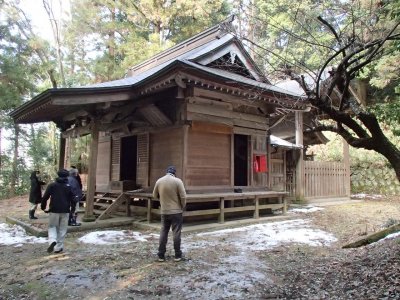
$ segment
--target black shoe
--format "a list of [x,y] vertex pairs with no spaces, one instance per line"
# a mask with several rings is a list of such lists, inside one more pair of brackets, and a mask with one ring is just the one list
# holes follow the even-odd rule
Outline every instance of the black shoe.
[[165,256],[159,256],[158,258],[158,262],[165,262],[166,261]]
[[48,254],[49,253],[52,253],[56,244],[56,242],[52,242],[47,249]]
[[63,248],[60,249],[53,252],[55,253],[60,253],[64,250],[63,249]]
[[73,224],[69,225],[70,226],[81,226],[81,223],[71,223]]
[[38,218],[34,216],[35,210],[29,210],[29,219],[38,219]]

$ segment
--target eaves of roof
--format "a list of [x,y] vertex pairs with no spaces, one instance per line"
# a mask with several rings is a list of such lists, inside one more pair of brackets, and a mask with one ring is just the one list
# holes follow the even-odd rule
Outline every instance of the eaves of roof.
[[101,84],[75,88],[69,88],[49,89],[43,92],[10,113],[10,116],[15,119],[27,112],[47,103],[51,103],[52,98],[58,96],[78,96],[114,93],[124,91],[131,92],[143,85],[171,72],[172,73],[177,70],[181,70],[184,72],[190,69],[203,74],[212,78],[216,78],[228,84],[236,83],[240,85],[248,86],[250,90],[255,88],[259,91],[267,91],[279,94],[291,98],[295,97],[296,100],[303,99],[300,95],[288,92],[282,89],[266,83],[256,81],[237,74],[222,70],[208,67],[197,64],[187,60],[181,60],[177,59],[166,63],[149,70],[143,74],[136,76],[108,82]]
[[56,96],[61,96],[61,95],[65,96],[70,95],[86,95],[95,93],[100,94],[105,94],[114,92],[119,91],[130,90],[130,86],[108,86],[110,87],[94,88],[54,88],[48,89],[41,93],[36,96],[29,101],[23,104],[17,108],[8,115],[15,119],[19,115],[24,112],[35,108],[45,104],[51,102],[52,98]]
[[270,135],[270,144],[275,147],[287,148],[288,149],[302,149],[303,147],[304,146],[297,145],[280,138],[274,135]]
[[88,89],[93,90],[97,89],[122,87],[127,86],[133,87],[149,81],[153,78],[167,72],[173,68],[180,66],[201,71],[210,75],[218,77],[225,80],[236,81],[243,84],[260,89],[294,97],[301,99],[305,99],[302,95],[295,92],[286,90],[268,83],[260,82],[240,75],[223,70],[209,67],[198,64],[186,59],[175,59],[175,60],[167,62],[151,69],[139,75],[118,80],[101,83],[78,88],[79,90]]
[[179,60],[184,64],[190,67],[219,77],[224,79],[237,81],[237,82],[261,89],[263,90],[275,92],[284,95],[288,95],[293,97],[304,98],[300,94],[282,89],[271,84],[257,81],[243,76],[238,74],[229,72],[221,69],[212,68],[204,66],[185,60]]

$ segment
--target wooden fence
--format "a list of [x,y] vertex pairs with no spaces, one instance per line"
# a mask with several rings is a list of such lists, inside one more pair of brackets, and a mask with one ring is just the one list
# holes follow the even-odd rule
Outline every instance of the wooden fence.
[[332,197],[347,197],[351,194],[348,190],[349,174],[346,170],[346,167],[344,163],[336,162],[328,162],[304,161],[305,181],[305,199]]

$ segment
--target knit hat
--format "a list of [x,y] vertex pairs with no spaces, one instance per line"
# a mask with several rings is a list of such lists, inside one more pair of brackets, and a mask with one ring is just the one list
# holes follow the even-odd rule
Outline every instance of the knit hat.
[[176,170],[175,166],[169,166],[167,169],[167,173],[170,173],[175,175],[176,171]]
[[57,174],[60,178],[67,177],[69,176],[69,172],[65,169],[60,169],[57,173]]
[[69,175],[73,176],[77,176],[78,172],[78,170],[74,168],[71,168],[69,171]]

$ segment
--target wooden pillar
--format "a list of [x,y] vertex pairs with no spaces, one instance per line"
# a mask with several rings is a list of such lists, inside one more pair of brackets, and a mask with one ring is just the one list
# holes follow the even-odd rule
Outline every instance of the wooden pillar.
[[230,184],[233,191],[234,188],[234,157],[235,153],[234,148],[234,135],[235,137],[234,131],[231,135],[231,139],[230,156]]
[[348,197],[352,196],[351,195],[351,190],[350,171],[350,160],[349,149],[349,145],[345,139],[343,139],[343,160],[345,167],[345,195]]
[[220,208],[219,223],[224,223],[224,198],[220,198]]
[[186,186],[186,174],[188,155],[188,137],[189,125],[184,125],[183,128],[183,143],[182,148],[183,146],[182,153],[183,151],[182,160],[182,178],[181,178],[185,186]]
[[71,138],[69,135],[65,140],[65,150],[64,167],[65,165],[68,169],[70,167],[71,163]]
[[279,203],[283,203],[283,214],[287,213],[287,201],[285,197],[283,196],[279,196]]
[[124,193],[125,203],[126,216],[129,217],[132,215],[131,210],[131,205],[130,205],[132,201],[130,197],[125,194]]
[[[300,201],[304,201],[305,191],[305,182],[304,177],[305,179],[304,168],[304,154],[303,149],[299,149],[300,153],[296,166],[296,187],[295,194],[296,200]],[[295,115],[295,129],[296,145],[302,147],[304,146],[303,141],[303,113],[296,110]]]
[[256,196],[255,199],[255,205],[254,218],[258,219],[259,217],[259,196]]
[[249,172],[247,173],[249,174],[248,181],[248,185],[250,186],[254,186],[254,160],[253,162],[254,156],[254,148],[253,150],[254,137],[253,135],[249,135],[248,138],[248,150],[249,154],[248,161],[249,161],[248,168]]
[[152,214],[151,216],[152,204],[152,198],[150,197],[148,198],[147,207],[147,222],[150,223],[151,223],[151,218]]
[[58,167],[59,169],[63,169],[64,168],[64,164],[66,151],[65,152],[66,144],[66,140],[63,136],[62,138],[62,134],[60,134],[59,147],[59,163]]
[[266,143],[267,157],[267,185],[270,190],[272,185],[271,170],[271,166],[272,168],[271,161],[271,151],[270,136],[268,135],[266,139]]
[[95,221],[95,217],[93,213],[94,202],[94,198],[96,189],[96,174],[97,164],[98,148],[99,136],[98,121],[94,119],[91,123],[91,138],[92,138],[90,147],[89,160],[89,166],[87,184],[87,190],[86,201],[85,214],[82,220],[88,222]]

